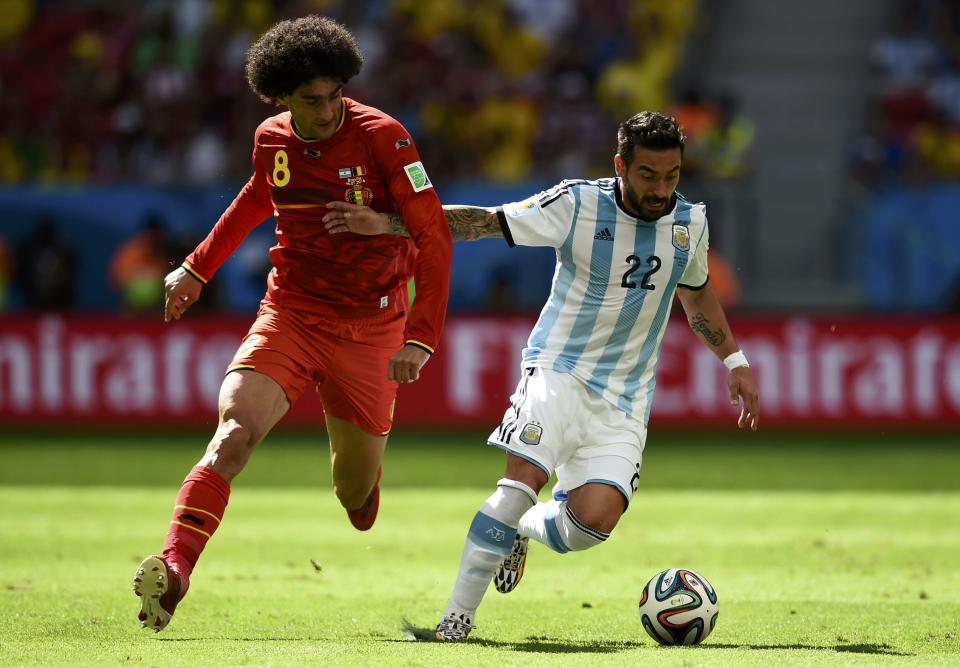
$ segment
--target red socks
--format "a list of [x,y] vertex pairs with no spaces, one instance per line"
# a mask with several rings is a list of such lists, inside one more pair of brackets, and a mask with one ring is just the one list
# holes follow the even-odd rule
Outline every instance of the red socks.
[[230,483],[210,467],[196,466],[185,479],[177,497],[170,526],[163,551],[164,560],[188,579],[207,542],[219,526],[230,494]]

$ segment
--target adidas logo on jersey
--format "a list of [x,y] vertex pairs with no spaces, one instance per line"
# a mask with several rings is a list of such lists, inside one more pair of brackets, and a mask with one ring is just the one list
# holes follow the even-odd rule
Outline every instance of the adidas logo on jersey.
[[610,233],[609,229],[605,227],[599,233],[595,234],[594,239],[596,240],[613,241],[614,239],[613,235]]

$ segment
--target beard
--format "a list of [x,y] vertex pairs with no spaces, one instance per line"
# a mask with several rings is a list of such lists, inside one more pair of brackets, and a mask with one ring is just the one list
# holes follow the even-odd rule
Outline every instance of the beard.
[[[626,179],[623,179],[625,193],[624,199],[632,210],[638,212],[640,218],[649,221],[656,220],[664,215],[667,211],[667,207],[672,197],[668,198],[661,198],[654,195],[639,196]],[[664,205],[654,212],[651,207],[661,204]]]

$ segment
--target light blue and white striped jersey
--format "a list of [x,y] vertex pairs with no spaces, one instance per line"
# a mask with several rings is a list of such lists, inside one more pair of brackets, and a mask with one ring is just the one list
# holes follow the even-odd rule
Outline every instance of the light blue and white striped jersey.
[[510,245],[547,246],[557,248],[557,262],[551,292],[522,354],[522,367],[542,367],[572,374],[623,411],[647,424],[652,402],[661,344],[677,285],[700,289],[707,281],[708,232],[704,204],[692,204],[677,194],[675,208],[654,222],[633,217],[623,207],[617,178],[594,180],[566,180],[551,189],[517,203],[506,204],[497,209],[505,237]]

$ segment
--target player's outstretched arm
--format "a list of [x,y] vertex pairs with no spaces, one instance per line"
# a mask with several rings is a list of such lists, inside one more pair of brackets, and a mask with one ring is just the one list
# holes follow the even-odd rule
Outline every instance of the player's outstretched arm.
[[[332,201],[327,204],[328,211],[323,218],[326,229],[331,233],[351,232],[364,235],[391,234],[409,236],[401,216],[395,213],[385,214],[379,213],[368,207],[340,201]],[[471,240],[503,236],[496,210],[492,208],[463,205],[444,205],[443,210],[454,241]]]
[[696,290],[678,287],[677,292],[691,328],[706,346],[712,350],[730,369],[728,377],[731,404],[740,404],[742,408],[738,424],[740,428],[748,427],[755,432],[759,427],[759,402],[757,388],[750,368],[735,341],[722,307],[709,282],[702,288]]
[[189,307],[199,299],[203,283],[182,267],[178,268],[168,273],[164,280],[165,301],[164,306],[164,319],[167,323],[172,319],[179,320]]

